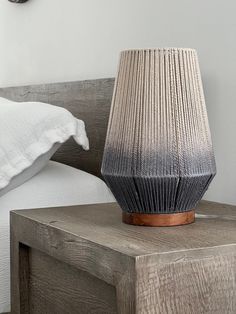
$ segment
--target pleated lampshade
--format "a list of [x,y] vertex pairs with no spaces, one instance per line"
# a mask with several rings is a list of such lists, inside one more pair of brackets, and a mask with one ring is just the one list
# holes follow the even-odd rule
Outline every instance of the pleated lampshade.
[[123,211],[123,221],[127,223],[156,226],[186,224],[194,221],[194,208],[207,189],[216,172],[215,162],[202,86],[197,54],[194,49],[174,48],[159,48],[157,49],[129,50],[121,52],[119,67],[115,85],[105,146],[102,167],[102,173],[107,183]]

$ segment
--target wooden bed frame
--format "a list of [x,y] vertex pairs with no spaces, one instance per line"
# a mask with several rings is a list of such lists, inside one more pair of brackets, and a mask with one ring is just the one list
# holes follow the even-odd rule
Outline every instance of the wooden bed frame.
[[101,79],[81,81],[61,83],[16,87],[0,88],[0,97],[4,97],[16,101],[40,101],[63,107],[69,110],[72,114],[80,119],[84,120],[90,143],[90,151],[84,151],[71,139],[59,149],[53,157],[53,160],[81,169],[97,176],[101,176],[100,170],[105,140],[114,84],[114,78]]

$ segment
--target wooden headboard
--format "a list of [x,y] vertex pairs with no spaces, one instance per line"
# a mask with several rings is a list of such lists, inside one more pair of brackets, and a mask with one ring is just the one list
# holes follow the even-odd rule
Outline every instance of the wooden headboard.
[[114,83],[114,78],[102,79],[81,81],[61,83],[39,85],[16,87],[0,88],[0,97],[4,97],[16,101],[40,101],[63,107],[69,110],[72,114],[85,122],[87,132],[90,142],[90,151],[84,151],[71,139],[59,149],[53,157],[53,160],[78,168],[98,176],[101,176],[100,170],[104,146],[109,115]]

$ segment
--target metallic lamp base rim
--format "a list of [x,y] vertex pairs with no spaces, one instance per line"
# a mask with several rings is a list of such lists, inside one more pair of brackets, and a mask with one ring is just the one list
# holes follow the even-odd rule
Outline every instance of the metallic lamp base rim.
[[193,210],[189,210],[191,211],[184,212],[160,214],[156,214],[134,213],[123,212],[122,217],[122,221],[127,224],[135,225],[140,226],[149,226],[156,227],[173,226],[184,225],[193,223],[195,220],[195,211]]

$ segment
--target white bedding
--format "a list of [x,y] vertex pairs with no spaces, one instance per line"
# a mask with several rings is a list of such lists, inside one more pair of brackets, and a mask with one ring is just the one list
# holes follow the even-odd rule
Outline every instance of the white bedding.
[[11,182],[12,178],[19,174],[26,169],[32,166],[37,159],[42,155],[46,153],[57,143],[64,143],[72,136],[78,144],[82,146],[85,150],[89,150],[89,142],[86,134],[84,122],[74,117],[69,111],[62,107],[52,105],[40,102],[16,102],[0,97],[0,185],[0,189],[4,188]]
[[82,204],[91,203],[114,202],[114,198],[104,182],[98,178],[85,172],[76,169],[56,162],[50,161],[48,165],[38,174],[30,180],[17,188],[0,197],[0,313],[6,312],[10,312],[10,271],[9,248],[9,210],[16,209],[37,208],[44,207]]

